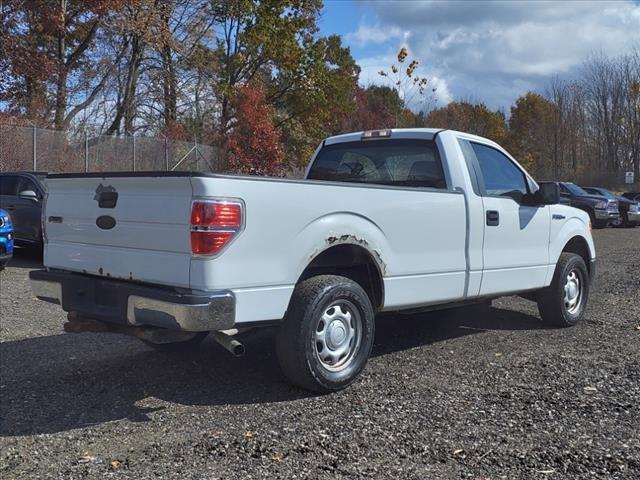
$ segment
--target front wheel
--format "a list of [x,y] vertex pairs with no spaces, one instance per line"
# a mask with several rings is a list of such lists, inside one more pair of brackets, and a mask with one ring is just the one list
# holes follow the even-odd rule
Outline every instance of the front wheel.
[[609,223],[608,220],[597,220],[594,222],[592,222],[592,225],[594,229],[604,229],[608,224]]
[[571,253],[562,253],[557,263],[551,285],[538,293],[538,308],[543,321],[548,324],[561,327],[575,326],[583,317],[588,299],[590,282],[589,274],[584,260],[578,255]]
[[367,294],[359,284],[349,278],[333,275],[321,275],[302,281],[295,289],[283,323],[277,335],[276,346],[279,362],[284,373],[292,383],[309,390],[324,393],[342,389],[353,383],[365,367],[373,345],[375,323],[373,307]]

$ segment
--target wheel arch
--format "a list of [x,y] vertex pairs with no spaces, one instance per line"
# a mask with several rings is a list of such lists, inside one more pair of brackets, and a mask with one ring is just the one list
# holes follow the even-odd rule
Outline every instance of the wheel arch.
[[363,245],[356,243],[353,239],[343,238],[341,241],[337,240],[312,258],[298,277],[297,283],[314,276],[325,274],[341,275],[351,279],[360,285],[368,295],[375,310],[381,309],[384,303],[384,290],[383,271],[380,265],[381,261],[376,255]]
[[561,252],[562,253],[573,253],[578,255],[583,258],[590,274],[592,256],[589,244],[584,236],[578,235],[573,235],[565,244]]
[[303,254],[293,256],[298,259],[295,280],[296,284],[312,275],[331,274],[346,276],[359,283],[368,294],[375,309],[381,309],[384,303],[384,277],[388,274],[387,267],[393,255],[386,236],[380,227],[369,218],[355,212],[343,211],[324,215],[313,220],[303,228],[294,241],[294,250],[303,252]]

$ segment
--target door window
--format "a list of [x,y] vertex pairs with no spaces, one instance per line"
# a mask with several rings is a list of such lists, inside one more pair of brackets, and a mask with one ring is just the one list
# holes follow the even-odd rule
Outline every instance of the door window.
[[8,195],[13,196],[17,195],[17,190],[19,178],[13,175],[5,175],[0,177],[0,195]]
[[486,194],[492,196],[502,196],[512,198],[517,202],[521,201],[524,195],[528,193],[527,181],[523,172],[505,155],[499,151],[491,147],[476,143],[470,142],[477,159],[482,174]]
[[30,179],[26,177],[20,177],[18,181],[17,190],[17,194],[24,191],[32,191],[36,193],[37,195],[38,191],[36,184]]

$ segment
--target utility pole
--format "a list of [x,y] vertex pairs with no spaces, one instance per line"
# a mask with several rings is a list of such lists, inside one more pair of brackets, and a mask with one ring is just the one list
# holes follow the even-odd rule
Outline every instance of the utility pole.
[[36,172],[37,170],[37,129],[35,125],[33,125],[32,130],[32,140],[33,162],[33,171]]

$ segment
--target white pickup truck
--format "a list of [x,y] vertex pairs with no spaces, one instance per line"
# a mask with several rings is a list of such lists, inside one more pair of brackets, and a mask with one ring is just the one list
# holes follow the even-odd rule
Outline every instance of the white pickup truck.
[[43,221],[45,269],[31,272],[32,291],[40,299],[59,304],[70,316],[65,331],[115,331],[136,335],[148,343],[167,348],[191,346],[212,332],[218,342],[237,354],[243,347],[232,335],[257,326],[278,325],[276,348],[283,371],[294,384],[317,391],[333,391],[349,385],[364,369],[372,347],[376,312],[444,308],[515,294],[537,301],[542,321],[559,326],[573,326],[583,317],[595,268],[595,253],[588,214],[560,203],[557,184],[537,184],[505,150],[490,140],[455,131],[430,129],[393,129],[340,135],[323,140],[310,163],[304,180],[294,180],[175,172],[64,174],[48,176]]

